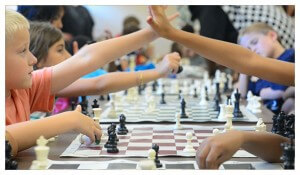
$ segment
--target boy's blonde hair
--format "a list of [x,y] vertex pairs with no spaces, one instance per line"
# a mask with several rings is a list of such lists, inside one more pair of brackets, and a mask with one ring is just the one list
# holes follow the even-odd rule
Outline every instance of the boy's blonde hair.
[[[259,34],[268,35],[266,34],[270,31],[274,31],[273,32],[277,33],[273,28],[265,23],[255,23],[247,27],[242,29],[239,33],[238,40],[238,44],[240,44],[241,40],[242,37],[247,34],[251,33],[255,33]],[[277,38],[277,39],[280,43],[280,38],[278,37]]]
[[6,43],[12,40],[14,36],[15,33],[20,30],[25,29],[29,29],[30,27],[28,20],[22,15],[19,13],[15,11],[11,10],[5,10],[5,41]]

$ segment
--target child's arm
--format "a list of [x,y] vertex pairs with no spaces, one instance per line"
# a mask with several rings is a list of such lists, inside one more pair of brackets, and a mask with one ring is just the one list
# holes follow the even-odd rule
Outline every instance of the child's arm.
[[90,118],[80,113],[82,107],[78,106],[75,111],[65,112],[60,114],[45,118],[37,120],[23,122],[10,125],[6,126],[7,138],[12,146],[12,152],[14,156],[19,152],[35,145],[38,138],[42,135],[47,139],[52,137],[69,131],[74,130],[88,136],[93,141],[95,141],[95,134],[99,138],[101,138],[101,129],[98,124],[97,124]]
[[282,154],[282,150],[280,146],[280,143],[286,142],[290,141],[286,138],[276,134],[265,132],[241,131],[233,130],[228,132],[211,137],[208,138],[203,141],[197,151],[196,160],[198,164],[201,169],[216,169],[224,162],[232,158],[233,154],[240,148],[241,148],[269,162],[280,162],[280,157]]
[[278,99],[282,98],[282,97],[284,93],[284,91],[280,90],[274,90],[270,88],[265,88],[261,89],[260,93],[260,97],[264,100],[269,100]]
[[161,36],[179,43],[187,47],[192,49],[199,54],[204,57],[219,64],[223,65],[244,74],[256,76],[262,79],[281,84],[286,85],[290,85],[294,86],[295,72],[295,65],[291,63],[280,61],[273,59],[262,57],[255,53],[238,45],[201,36],[173,28],[170,24],[166,19],[163,7],[159,6],[150,6],[150,12],[151,16],[146,20],[156,32]]
[[239,77],[239,82],[238,80],[239,86],[239,92],[241,93],[241,97],[244,98],[246,98],[248,89],[249,79],[250,79],[248,75],[242,74],[240,74]]
[[[140,48],[146,44],[154,40],[158,37],[154,31],[150,27],[124,36],[123,36],[88,45],[79,50],[75,55],[63,62],[53,67],[52,78],[52,82],[51,93],[55,94],[72,83],[76,80],[83,76],[87,74],[124,55]],[[176,18],[179,14],[175,14],[171,16],[168,18],[172,20]]]
[[180,57],[177,53],[173,53],[165,56],[163,60],[158,64],[157,64],[155,69],[143,71],[135,72],[119,72],[109,73],[95,78],[85,79],[80,79],[76,81],[56,94],[58,96],[67,96],[65,97],[84,95],[96,95],[105,94],[122,90],[127,89],[131,87],[139,85],[141,83],[146,83],[157,79],[165,76],[170,73],[170,69],[176,73],[179,65]]

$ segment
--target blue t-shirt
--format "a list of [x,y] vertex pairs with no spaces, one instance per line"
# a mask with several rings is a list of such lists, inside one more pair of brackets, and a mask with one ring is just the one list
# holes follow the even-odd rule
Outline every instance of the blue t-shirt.
[[[259,79],[255,84],[251,83],[250,82],[248,87],[250,91],[251,90],[255,95],[259,95],[260,91],[264,88],[269,88],[269,87],[274,90],[286,90],[288,86],[286,86],[278,84],[261,79]],[[280,55],[277,59],[278,60],[295,63],[295,50],[293,49],[286,49],[285,52]]]

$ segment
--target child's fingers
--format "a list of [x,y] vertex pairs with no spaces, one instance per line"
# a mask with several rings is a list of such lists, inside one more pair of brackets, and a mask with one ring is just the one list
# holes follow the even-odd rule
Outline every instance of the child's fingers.
[[73,43],[73,54],[76,54],[77,53],[79,49],[78,47],[78,43],[79,42],[75,41]]
[[95,137],[94,132],[89,132],[88,131],[87,136],[91,139],[92,143],[95,142]]
[[177,18],[180,14],[177,12],[173,14],[169,16],[168,15],[168,20],[171,21]]
[[81,105],[77,105],[75,111],[81,112],[82,110]]
[[94,132],[95,136],[96,136],[97,140],[100,140],[102,136],[102,134],[101,129],[100,131],[97,127]]

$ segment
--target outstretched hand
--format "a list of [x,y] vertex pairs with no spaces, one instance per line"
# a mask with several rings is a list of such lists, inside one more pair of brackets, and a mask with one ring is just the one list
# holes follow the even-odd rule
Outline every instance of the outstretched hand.
[[198,149],[196,155],[196,160],[198,165],[200,169],[218,169],[221,164],[226,161],[232,158],[233,154],[240,148],[241,148],[243,141],[243,137],[241,132],[239,131],[232,130],[225,133],[219,134],[215,136],[206,138],[201,144]]
[[148,6],[149,11],[149,15],[147,19],[147,22],[157,34],[163,37],[165,37],[169,32],[169,31],[173,29],[169,21],[171,21],[178,17],[179,15],[179,13],[178,12],[168,17],[167,17],[165,13],[165,8],[166,10],[167,6]]
[[177,52],[175,52],[165,55],[162,61],[157,64],[156,69],[160,74],[163,77],[167,76],[169,73],[173,73],[173,74],[177,73],[180,65],[180,58],[181,58]]

